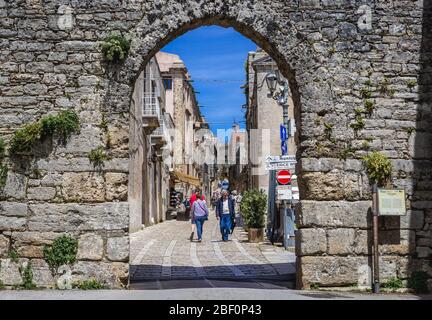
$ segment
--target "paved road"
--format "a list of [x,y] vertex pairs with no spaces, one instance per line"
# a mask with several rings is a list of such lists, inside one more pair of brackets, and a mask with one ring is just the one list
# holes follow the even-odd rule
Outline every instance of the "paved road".
[[[247,282],[249,287],[262,288],[269,286],[274,286],[276,280],[283,288],[292,287],[295,273],[295,255],[279,247],[273,246],[267,242],[258,244],[247,242],[247,235],[242,228],[236,228],[229,242],[222,242],[218,223],[213,212],[208,219],[205,223],[202,243],[189,241],[190,229],[190,221],[184,221],[170,220],[147,228],[131,235],[131,278],[132,288],[145,289],[177,288],[194,286],[203,287],[217,287],[221,285],[220,281],[235,279],[238,283],[232,285],[244,287]],[[186,281],[184,280],[201,279],[201,281]]]
[[303,291],[286,289],[282,290],[255,289],[239,288],[235,289],[231,288],[193,288],[191,289],[151,290],[108,290],[86,291],[73,290],[69,291],[49,290],[21,291],[7,290],[1,291],[0,300],[28,300],[32,299],[47,300],[103,300],[107,299],[112,300],[200,300],[222,300],[226,301],[237,300],[312,300],[316,299],[323,300],[413,300],[426,299],[431,300],[432,296],[425,296],[421,297],[413,295],[383,294],[374,295],[372,294],[361,294],[334,292]]

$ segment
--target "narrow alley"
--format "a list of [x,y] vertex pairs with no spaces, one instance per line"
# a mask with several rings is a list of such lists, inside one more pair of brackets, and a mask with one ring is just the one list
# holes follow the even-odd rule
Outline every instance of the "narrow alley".
[[131,267],[130,272],[132,289],[163,289],[173,287],[216,287],[221,286],[257,288],[293,288],[295,283],[295,257],[294,253],[286,251],[281,247],[273,246],[269,243],[253,243],[247,242],[247,234],[241,227],[235,228],[230,240],[224,243],[221,239],[218,224],[213,211],[204,226],[203,242],[199,243],[195,241],[191,242],[189,238],[191,225],[189,221],[170,220],[144,229],[131,235]]

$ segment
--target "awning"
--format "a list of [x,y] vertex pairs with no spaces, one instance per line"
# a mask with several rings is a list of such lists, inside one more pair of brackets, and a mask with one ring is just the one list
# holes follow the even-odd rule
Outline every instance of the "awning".
[[198,187],[202,186],[201,185],[199,178],[194,177],[175,170],[176,171],[172,172],[173,175],[176,181],[181,182],[187,183],[194,186]]

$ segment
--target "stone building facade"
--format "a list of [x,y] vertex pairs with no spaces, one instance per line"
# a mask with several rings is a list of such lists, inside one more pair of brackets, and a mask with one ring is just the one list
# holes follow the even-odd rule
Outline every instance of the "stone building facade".
[[[272,96],[266,82],[266,75],[278,69],[276,63],[267,53],[260,49],[255,52],[249,52],[247,62],[247,82],[245,89],[247,105],[246,117],[246,125],[248,136],[248,157],[249,161],[248,176],[248,181],[249,187],[264,191],[268,194],[269,184],[269,172],[265,170],[265,158],[270,155],[275,156],[281,156],[280,124],[283,124],[283,112],[282,108]],[[294,117],[294,106],[292,95],[288,92],[288,114],[295,124]],[[294,137],[288,137],[288,155],[295,155],[297,150]]]
[[194,188],[200,187],[200,178],[204,173],[202,172],[203,168],[197,160],[201,154],[199,149],[200,141],[197,141],[196,132],[201,129],[208,129],[208,125],[201,113],[198,105],[194,89],[191,82],[191,78],[184,63],[178,55],[162,52],[157,52],[157,57],[161,67],[161,74],[166,84],[167,100],[167,110],[172,113],[173,122],[175,127],[173,148],[174,175],[177,182],[174,188],[186,195],[190,195]]
[[131,105],[133,125],[131,125],[130,156],[129,186],[130,232],[136,231],[142,228],[165,220],[169,199],[170,173],[173,169],[172,158],[173,151],[174,127],[171,114],[166,107],[166,94],[157,57],[153,57],[145,67],[136,81]]
[[[130,106],[135,80],[153,55],[177,36],[198,26],[213,24],[233,27],[253,40],[271,56],[290,83],[299,135],[297,155],[301,177],[297,273],[298,287],[348,285],[364,279],[371,264],[370,239],[370,188],[361,158],[371,150],[379,150],[389,156],[394,167],[392,185],[407,189],[408,215],[397,219],[383,219],[380,244],[382,281],[396,276],[406,280],[415,272],[424,271],[431,283],[432,164],[431,67],[431,4],[427,1],[396,0],[392,1],[226,1],[218,0],[182,1],[121,0],[93,1],[49,1],[34,0],[0,1],[0,133],[7,143],[19,126],[63,109],[74,109],[79,115],[82,131],[69,139],[66,146],[56,145],[44,156],[33,157],[27,161],[7,157],[3,160],[9,168],[6,185],[2,188],[0,210],[0,280],[9,286],[20,281],[19,266],[30,259],[37,286],[53,286],[54,280],[43,258],[41,247],[65,232],[79,239],[78,260],[71,266],[74,279],[98,278],[113,287],[127,286],[128,271],[129,207],[124,191],[128,186]],[[116,65],[104,61],[99,44],[111,31],[119,31],[131,39],[131,49],[125,62]],[[100,146],[105,146],[110,133],[109,158],[100,172],[88,161],[88,152]],[[373,112],[364,119],[364,127],[356,133],[350,125],[355,120],[357,108],[364,108],[366,95],[373,103]],[[325,138],[323,123],[330,123],[332,142]],[[18,264],[8,258],[9,250],[17,250]],[[101,128],[102,115],[107,119],[107,131]]]

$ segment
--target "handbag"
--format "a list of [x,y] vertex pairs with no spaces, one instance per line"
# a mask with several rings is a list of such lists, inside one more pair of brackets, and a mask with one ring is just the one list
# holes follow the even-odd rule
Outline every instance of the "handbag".
[[[203,211],[208,212],[208,210],[205,210],[198,201],[197,203]],[[203,217],[204,220],[208,220],[208,213],[206,213]]]

